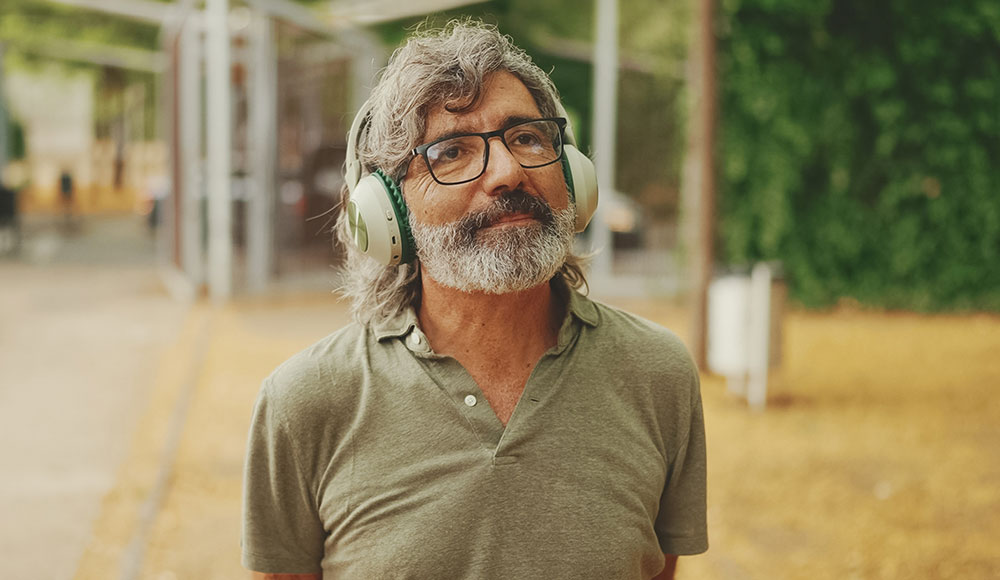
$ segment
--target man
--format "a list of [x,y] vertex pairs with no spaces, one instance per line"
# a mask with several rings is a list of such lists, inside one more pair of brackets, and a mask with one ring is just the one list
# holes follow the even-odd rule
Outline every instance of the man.
[[[246,466],[243,562],[260,579],[619,579],[672,578],[676,556],[707,550],[705,515],[705,448],[698,375],[679,339],[661,327],[587,299],[575,290],[584,284],[579,259],[571,253],[581,191],[571,194],[567,180],[584,181],[561,162],[567,155],[554,85],[528,57],[490,26],[465,22],[416,35],[395,53],[351,132],[348,160],[351,207],[338,232],[349,248],[346,289],[358,321],[290,359],[264,382],[254,414]],[[393,249],[380,263],[365,255],[375,243],[372,212],[363,218],[358,208],[377,175],[380,203],[388,204],[398,183],[406,206],[385,211],[386,223],[410,222],[417,258],[409,262]],[[360,180],[351,155],[368,171],[381,170]]]
[[[20,222],[17,190],[12,187],[8,187],[8,180],[0,176],[0,256],[7,255],[16,255],[20,248],[21,236]],[[2,167],[0,167],[0,174],[2,174]]]
[[60,193],[60,197],[63,208],[65,220],[68,224],[72,220],[74,208],[74,187],[72,175],[67,170],[63,170],[60,174],[59,183]]

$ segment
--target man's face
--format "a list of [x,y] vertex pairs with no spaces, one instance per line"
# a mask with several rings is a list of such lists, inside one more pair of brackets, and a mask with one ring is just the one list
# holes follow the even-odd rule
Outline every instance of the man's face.
[[[529,169],[523,168],[498,137],[489,140],[489,158],[484,173],[473,181],[457,185],[443,185],[435,181],[422,158],[413,159],[403,182],[403,191],[410,213],[410,220],[424,272],[439,283],[465,291],[480,291],[498,294],[525,290],[548,280],[562,264],[572,245],[575,217],[560,163]],[[505,71],[488,76],[479,104],[472,110],[456,113],[448,112],[442,104],[434,106],[428,114],[423,143],[456,133],[486,132],[504,128],[520,120],[541,118],[541,114],[531,94],[520,80]]]

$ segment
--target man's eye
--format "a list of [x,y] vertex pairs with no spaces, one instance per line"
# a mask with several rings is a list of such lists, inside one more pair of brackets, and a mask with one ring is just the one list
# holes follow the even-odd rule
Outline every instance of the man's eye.
[[468,157],[471,151],[467,145],[458,141],[457,143],[444,143],[431,149],[428,153],[431,161],[436,164],[451,163],[463,161]]
[[540,139],[538,135],[530,132],[521,132],[514,136],[513,144],[519,146],[535,146],[540,143]]

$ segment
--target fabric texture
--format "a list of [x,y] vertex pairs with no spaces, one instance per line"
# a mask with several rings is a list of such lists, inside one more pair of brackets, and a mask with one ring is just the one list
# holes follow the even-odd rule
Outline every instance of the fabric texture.
[[661,571],[664,554],[694,554],[707,550],[705,441],[698,374],[682,342],[667,329],[594,301],[560,286],[569,308],[557,342],[538,362],[505,429],[477,385],[456,360],[432,353],[411,309],[385,324],[368,327],[352,324],[291,358],[264,381],[254,412],[245,471],[243,561],[246,568],[267,573],[323,573],[323,579],[558,579],[562,578],[647,579]]

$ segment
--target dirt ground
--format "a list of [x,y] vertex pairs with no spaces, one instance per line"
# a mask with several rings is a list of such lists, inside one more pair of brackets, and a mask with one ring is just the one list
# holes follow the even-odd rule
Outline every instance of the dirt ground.
[[[681,580],[798,579],[1000,579],[1000,364],[1000,317],[987,315],[938,316],[841,310],[824,313],[790,311],[785,319],[784,364],[772,379],[767,410],[757,414],[726,392],[723,379],[706,375],[702,385],[708,433],[710,552],[681,559],[678,575]],[[191,311],[179,343],[164,354],[151,402],[113,491],[106,499],[90,545],[77,571],[77,580],[117,578],[124,565],[137,565],[136,577],[154,580],[217,580],[249,577],[239,566],[240,473],[249,414],[260,380],[284,358],[347,322],[344,307],[327,295],[245,301],[221,308],[199,305]],[[686,335],[687,312],[671,304],[653,301],[619,301],[621,305]]]

